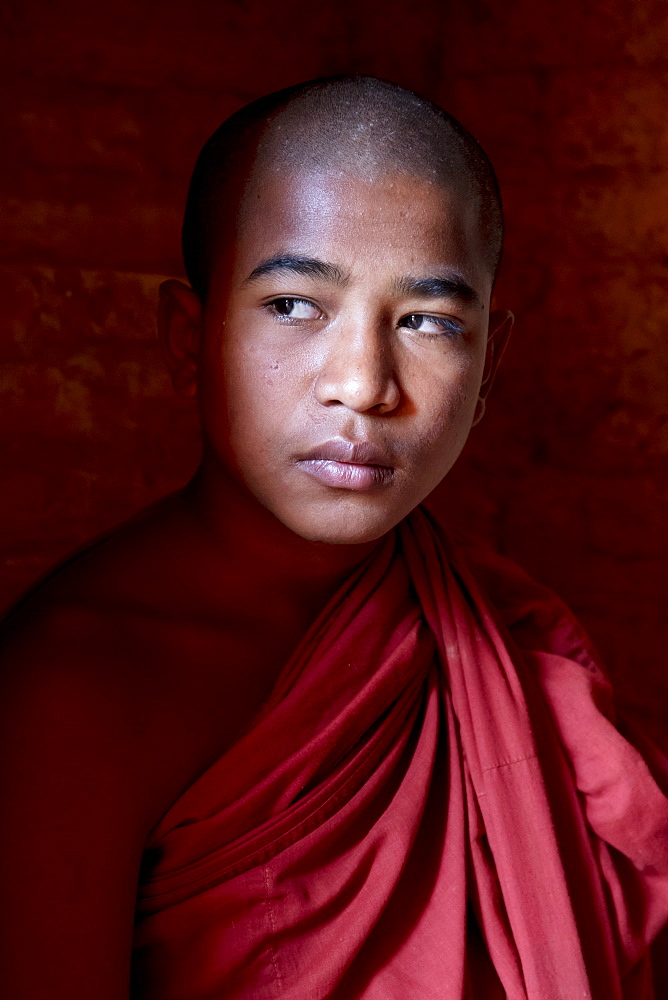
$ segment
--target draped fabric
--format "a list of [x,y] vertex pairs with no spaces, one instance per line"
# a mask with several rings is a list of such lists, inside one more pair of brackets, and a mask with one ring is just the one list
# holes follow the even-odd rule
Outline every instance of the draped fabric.
[[418,509],[387,538],[327,606],[283,671],[267,704],[242,737],[180,797],[152,833],[140,888],[135,947],[134,995],[152,1000],[405,1000],[411,998],[542,1000],[646,1000],[652,996],[646,947],[668,917],[668,804],[659,787],[668,770],[657,753],[647,761],[616,727],[608,686],[574,620],[556,598],[506,561],[454,550],[424,512]]

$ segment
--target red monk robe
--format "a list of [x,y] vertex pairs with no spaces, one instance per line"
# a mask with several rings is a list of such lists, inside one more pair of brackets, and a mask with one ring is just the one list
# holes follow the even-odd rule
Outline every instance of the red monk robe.
[[[242,738],[173,805],[151,836],[141,888],[135,950],[135,995],[150,1000],[274,1000],[405,1000],[409,998],[544,1000],[645,1000],[652,995],[646,948],[668,916],[668,805],[642,757],[614,728],[609,689],[574,619],[552,595],[505,562],[456,553],[419,509],[400,525],[327,606],[280,677],[270,700]],[[666,763],[651,761],[665,778]]]

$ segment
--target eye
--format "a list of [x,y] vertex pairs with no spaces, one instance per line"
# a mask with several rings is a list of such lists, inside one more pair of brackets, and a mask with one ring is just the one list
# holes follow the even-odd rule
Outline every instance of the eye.
[[446,317],[426,314],[411,314],[399,320],[399,326],[411,330],[415,331],[424,336],[430,337],[457,336],[463,334],[463,328],[454,321]]
[[269,310],[283,319],[296,320],[313,320],[322,318],[322,312],[316,305],[309,300],[293,297],[286,296],[273,299],[265,305]]

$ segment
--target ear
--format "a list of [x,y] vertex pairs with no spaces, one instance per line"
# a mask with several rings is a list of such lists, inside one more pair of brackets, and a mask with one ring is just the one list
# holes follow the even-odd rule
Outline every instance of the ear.
[[490,314],[484,371],[479,396],[477,401],[473,424],[477,424],[482,418],[485,412],[486,400],[493,383],[499,363],[507,345],[514,321],[514,315],[508,310],[496,310]]
[[159,337],[165,359],[170,372],[173,386],[178,395],[188,398],[197,395],[197,369],[202,333],[203,311],[200,298],[189,286],[175,279],[170,279],[162,283],[159,290],[158,325]]

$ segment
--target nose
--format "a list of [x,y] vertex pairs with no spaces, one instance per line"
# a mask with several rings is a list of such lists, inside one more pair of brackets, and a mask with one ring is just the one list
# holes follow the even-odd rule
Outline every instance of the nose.
[[374,413],[380,415],[390,413],[399,405],[401,393],[395,370],[391,339],[391,332],[383,322],[369,317],[359,317],[331,331],[322,365],[315,384],[315,397],[321,405],[328,406],[339,404],[359,413]]

